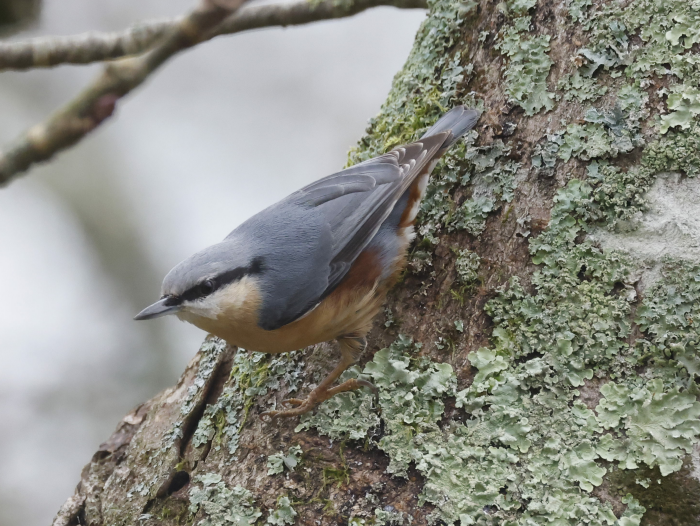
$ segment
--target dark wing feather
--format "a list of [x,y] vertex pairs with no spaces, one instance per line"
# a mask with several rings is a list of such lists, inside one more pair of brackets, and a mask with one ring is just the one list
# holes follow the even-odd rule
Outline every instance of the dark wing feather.
[[[319,301],[332,292],[345,276],[355,260],[369,243],[393,209],[397,201],[426,167],[451,134],[444,132],[400,148],[313,183],[298,192],[297,198],[323,212],[328,218],[333,240],[328,284]],[[353,193],[358,194],[349,200],[351,207],[342,207],[334,201]]]
[[371,191],[382,185],[394,183],[400,178],[400,172],[396,168],[395,163],[385,162],[382,156],[321,179],[303,188],[294,194],[302,198],[305,203],[312,206],[318,206],[348,194]]

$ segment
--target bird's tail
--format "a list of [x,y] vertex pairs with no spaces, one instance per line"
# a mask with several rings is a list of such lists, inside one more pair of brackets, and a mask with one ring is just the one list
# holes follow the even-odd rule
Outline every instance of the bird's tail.
[[480,112],[474,109],[457,106],[441,117],[421,138],[425,138],[443,132],[450,131],[451,135],[445,142],[441,149],[443,151],[451,146],[463,135],[474,127],[480,116]]

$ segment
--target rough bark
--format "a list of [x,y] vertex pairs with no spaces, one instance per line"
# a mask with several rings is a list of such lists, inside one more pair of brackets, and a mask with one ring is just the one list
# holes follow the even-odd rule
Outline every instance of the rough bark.
[[589,1],[511,0],[507,2],[435,0],[403,70],[397,75],[387,101],[349,158],[354,163],[419,136],[449,105],[474,103],[485,110],[479,126],[437,168],[421,213],[419,231],[403,281],[392,291],[384,314],[376,321],[363,362],[349,374],[363,374],[381,389],[378,409],[368,393],[345,393],[327,402],[311,417],[265,424],[257,416],[293,392],[306,392],[330,366],[337,352],[330,344],[275,357],[231,349],[211,338],[202,346],[177,385],[130,413],[86,466],[77,489],[58,514],[55,524],[346,524],[691,525],[700,523],[698,358],[700,198],[697,121],[699,103],[696,35],[700,34],[700,5],[682,0]]

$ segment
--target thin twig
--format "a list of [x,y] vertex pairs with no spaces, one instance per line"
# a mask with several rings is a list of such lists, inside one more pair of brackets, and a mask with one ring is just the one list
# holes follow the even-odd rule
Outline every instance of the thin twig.
[[[410,8],[425,7],[424,0],[325,0],[316,3],[305,1],[289,4],[256,6],[235,11],[246,0],[202,0],[202,6],[187,16],[176,20],[151,24],[151,30],[156,36],[146,38],[147,31],[135,38],[133,29],[115,38],[109,48],[127,49],[134,54],[138,42],[142,51],[150,45],[155,47],[139,57],[125,58],[107,65],[99,76],[74,99],[43,122],[33,127],[0,152],[0,186],[5,185],[34,164],[48,159],[58,152],[78,142],[113,113],[118,100],[137,87],[165,61],[178,52],[219,35],[264,27],[294,25],[321,20],[350,16],[371,7],[383,5]],[[156,44],[146,42],[147,38],[159,39]],[[220,7],[226,2],[234,7]]]
[[[122,32],[104,33],[93,32],[63,37],[42,37],[24,41],[0,43],[0,70],[18,70],[49,67],[65,64],[84,64],[120,58],[143,53],[169,30],[181,23],[182,18],[169,19],[140,23]],[[298,25],[318,21],[351,16],[370,8],[384,5],[405,8],[427,8],[427,0],[323,0],[316,2],[304,0],[300,2],[257,6],[246,6],[224,20],[207,38],[266,27]]]
[[138,57],[126,59],[107,65],[98,77],[72,101],[49,117],[45,122],[35,125],[0,154],[0,185],[5,184],[15,175],[26,170],[34,163],[48,159],[57,152],[77,142],[99,125],[113,113],[117,101],[137,87],[171,56],[204,40],[222,20],[240,7],[245,0],[202,0],[199,6],[167,31],[150,51]]

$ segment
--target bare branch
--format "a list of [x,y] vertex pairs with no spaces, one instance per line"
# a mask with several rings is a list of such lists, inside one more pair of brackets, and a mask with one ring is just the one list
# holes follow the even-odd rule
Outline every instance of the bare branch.
[[[350,16],[371,7],[386,5],[407,8],[425,8],[425,0],[325,0],[315,3],[304,1],[296,3],[258,6],[237,10],[246,0],[202,0],[202,5],[186,17],[174,20],[157,22],[130,29],[124,34],[66,37],[57,44],[44,40],[34,40],[24,44],[15,44],[15,65],[20,64],[23,56],[28,55],[31,61],[44,65],[91,55],[91,60],[98,60],[142,52],[155,43],[154,48],[139,57],[125,58],[107,65],[99,76],[74,99],[43,122],[33,127],[0,152],[0,186],[4,185],[34,164],[48,159],[58,152],[76,143],[112,115],[118,100],[138,86],[164,62],[174,54],[214,37],[263,27],[295,25],[321,20]],[[89,50],[88,41],[95,42],[96,47],[102,54]],[[0,44],[0,60],[8,48]],[[86,48],[84,55],[77,48]]]
[[45,122],[34,126],[0,154],[0,185],[7,183],[16,175],[35,163],[50,158],[57,152],[77,142],[112,114],[118,100],[141,84],[152,73],[170,57],[208,38],[213,28],[220,24],[223,19],[240,7],[245,0],[202,0],[198,7],[167,30],[155,46],[148,52],[138,57],[126,59],[107,65],[98,77],[72,101],[49,117]]
[[304,0],[296,3],[279,4],[256,6],[248,6],[228,18],[217,28],[212,36],[228,34],[266,27],[301,25],[317,21],[348,17],[359,13],[370,8],[382,6],[391,6],[399,8],[428,8],[427,0],[328,0],[314,1]]
[[138,24],[122,32],[106,33],[91,32],[78,35],[41,37],[24,41],[0,43],[0,70],[23,70],[37,68],[51,67],[62,64],[85,64],[139,54],[146,50],[182,19],[178,18]]
[[[93,32],[65,37],[44,37],[18,42],[0,43],[0,70],[12,69],[17,70],[48,67],[64,64],[83,64],[120,58],[143,53],[168,31],[180,23],[183,18],[175,18],[138,24],[122,32],[106,33]],[[317,3],[304,0],[300,2],[257,6],[247,6],[226,18],[207,38],[265,27],[299,25],[317,21],[351,16],[370,8],[384,5],[405,8],[427,8],[427,0],[357,0],[351,1],[323,0]]]

